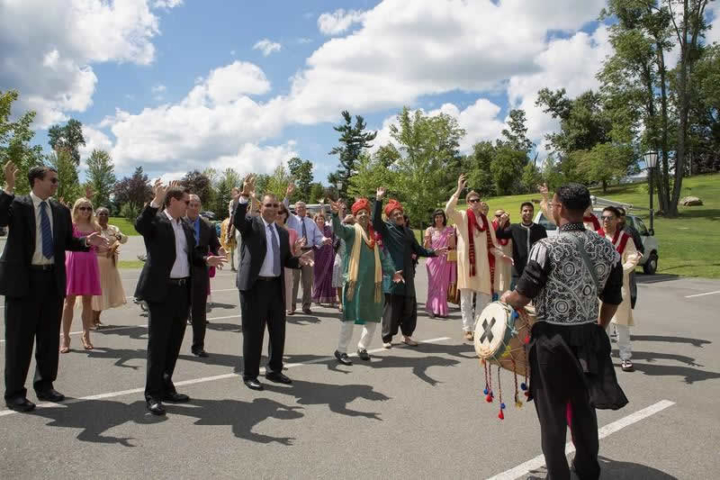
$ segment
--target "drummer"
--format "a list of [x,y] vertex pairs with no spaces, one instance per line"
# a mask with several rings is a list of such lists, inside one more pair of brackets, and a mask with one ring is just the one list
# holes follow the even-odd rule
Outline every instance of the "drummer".
[[[514,291],[504,293],[500,300],[520,309],[533,300],[538,318],[532,329],[529,356],[531,375],[530,395],[534,402],[541,427],[542,447],[548,471],[548,478],[570,480],[570,474],[565,453],[566,431],[569,422],[577,452],[573,461],[575,470],[581,479],[597,479],[601,475],[598,460],[599,444],[596,409],[618,409],[627,404],[627,399],[618,384],[610,356],[611,348],[605,329],[622,300],[622,268],[619,255],[608,240],[585,229],[582,214],[590,204],[590,194],[586,187],[572,183],[559,188],[552,199],[552,213],[560,235],[540,240],[532,247],[527,265]],[[600,308],[597,298],[604,300]]]

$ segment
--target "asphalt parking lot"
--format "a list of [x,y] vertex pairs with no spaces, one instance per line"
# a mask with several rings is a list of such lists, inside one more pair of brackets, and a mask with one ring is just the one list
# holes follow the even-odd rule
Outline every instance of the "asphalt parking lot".
[[[341,478],[524,478],[529,471],[543,476],[538,424],[532,403],[517,410],[510,400],[505,420],[497,419],[497,402],[487,405],[482,394],[483,374],[471,344],[461,339],[459,310],[453,310],[449,319],[431,319],[421,313],[415,338],[424,341],[418,348],[398,347],[383,351],[378,335],[371,346],[372,359],[368,364],[355,358],[353,367],[339,366],[332,357],[340,327],[336,310],[316,308],[313,315],[288,317],[285,373],[295,381],[291,386],[267,384],[264,392],[249,391],[236,374],[241,363],[241,340],[238,295],[231,272],[221,272],[213,282],[213,304],[206,346],[212,357],[202,360],[190,354],[191,330],[187,331],[174,379],[179,390],[193,398],[189,404],[168,406],[168,416],[159,419],[145,412],[143,397],[148,320],[130,298],[127,306],[104,313],[105,328],[93,333],[94,351],[83,351],[79,340],[80,320],[76,316],[71,353],[62,356],[56,388],[71,399],[64,404],[42,405],[30,415],[0,409],[0,478],[27,479],[55,477],[78,478]],[[633,341],[635,373],[617,372],[631,404],[617,412],[599,411],[604,479],[714,479],[720,476],[720,416],[716,405],[720,392],[719,322],[720,281],[641,275]],[[139,271],[121,271],[127,294],[131,296]],[[418,268],[418,292],[427,291],[423,266]],[[509,373],[503,385],[513,385]],[[351,347],[360,336],[357,328]]]

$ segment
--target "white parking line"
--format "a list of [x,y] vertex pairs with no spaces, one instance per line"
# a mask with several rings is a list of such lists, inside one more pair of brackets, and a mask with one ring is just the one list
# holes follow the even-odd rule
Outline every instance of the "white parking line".
[[[675,404],[676,403],[668,400],[662,400],[646,408],[629,415],[607,425],[599,429],[599,438],[602,439],[624,428],[651,416]],[[540,455],[514,468],[492,477],[486,480],[514,480],[542,467],[545,465],[545,459],[543,455]],[[568,442],[565,448],[566,455],[575,451],[573,444]]]
[[718,294],[720,293],[720,290],[716,291],[715,291],[698,294],[690,295],[684,297],[686,298],[693,298],[711,295]]
[[[69,399],[61,403],[41,403],[37,404],[37,408],[56,408],[85,401],[96,400],[111,398],[144,392],[144,388],[136,388],[127,390],[106,393],[77,398]],[[175,382],[175,386],[183,386],[209,382],[237,377],[241,377],[242,373],[230,373],[219,375],[199,378],[177,382]],[[321,363],[334,359],[334,357],[323,357],[318,359],[284,365],[288,369],[300,366]],[[451,337],[439,337],[430,339],[417,342],[419,343],[436,343],[448,340]],[[0,411],[0,417],[8,416],[19,413],[15,411],[6,409]],[[386,350],[384,348],[377,348],[379,349],[369,350],[368,353],[375,353]],[[265,367],[260,368],[260,374],[265,374]],[[404,345],[400,345],[396,348],[402,348],[407,347]],[[357,356],[357,353],[348,355],[351,357]]]

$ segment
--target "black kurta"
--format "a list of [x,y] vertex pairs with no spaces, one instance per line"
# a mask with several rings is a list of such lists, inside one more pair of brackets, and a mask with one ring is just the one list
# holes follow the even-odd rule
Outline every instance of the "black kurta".
[[507,225],[496,229],[496,237],[499,239],[512,239],[512,244],[514,264],[512,270],[512,276],[516,279],[521,276],[527,263],[529,253],[533,244],[539,240],[547,237],[546,228],[533,222],[529,227],[518,224]]

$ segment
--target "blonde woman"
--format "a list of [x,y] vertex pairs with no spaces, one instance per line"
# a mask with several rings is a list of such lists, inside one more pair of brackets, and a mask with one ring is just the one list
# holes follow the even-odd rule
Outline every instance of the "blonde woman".
[[108,224],[109,218],[109,209],[102,207],[97,209],[96,214],[101,236],[107,240],[109,247],[102,247],[97,250],[97,257],[102,295],[92,297],[93,326],[98,328],[101,324],[100,317],[102,311],[126,304],[126,298],[117,265],[119,255],[118,250],[119,246],[128,242],[128,237],[122,233],[118,227]]
[[[68,252],[66,259],[66,270],[67,284],[62,323],[62,334],[60,352],[65,353],[70,352],[70,329],[72,324],[75,301],[78,296],[82,298],[82,314],[83,332],[81,340],[85,349],[90,351],[94,348],[90,340],[90,330],[93,324],[92,297],[102,295],[96,247],[92,247],[89,252]],[[92,203],[86,198],[80,198],[75,203],[72,209],[73,229],[73,236],[79,238],[88,236],[101,230],[94,216]]]

